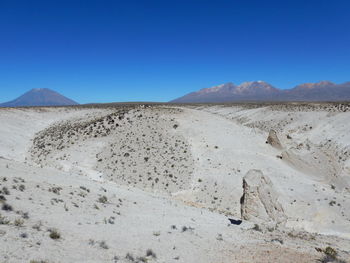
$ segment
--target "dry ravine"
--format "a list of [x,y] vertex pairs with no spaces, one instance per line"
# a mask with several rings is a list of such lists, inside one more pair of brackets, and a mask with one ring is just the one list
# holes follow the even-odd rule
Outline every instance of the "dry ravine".
[[201,262],[207,263],[256,262],[350,262],[350,140],[349,105],[340,103],[294,103],[280,104],[197,105],[151,105],[143,104],[7,109],[0,109],[0,257],[0,262]]

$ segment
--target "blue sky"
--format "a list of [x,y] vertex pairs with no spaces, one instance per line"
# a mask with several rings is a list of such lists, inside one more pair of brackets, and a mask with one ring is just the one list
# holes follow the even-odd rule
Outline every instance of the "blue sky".
[[299,83],[329,80],[338,83],[350,81],[350,1],[297,0],[262,1],[244,0],[240,1],[200,0],[155,1],[151,0],[138,1],[126,0],[120,1],[86,0],[34,1],[0,0],[0,101],[10,100],[33,88],[48,88],[53,89],[81,103],[123,101],[168,101],[192,91],[228,82],[240,83],[245,81],[264,80],[279,88],[291,88]]

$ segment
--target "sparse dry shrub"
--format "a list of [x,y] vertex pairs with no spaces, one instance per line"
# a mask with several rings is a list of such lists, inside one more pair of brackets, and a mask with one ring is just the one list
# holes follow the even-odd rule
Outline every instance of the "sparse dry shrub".
[[23,192],[25,189],[25,185],[21,184],[19,187],[19,190]]
[[19,218],[17,220],[16,218],[13,224],[18,227],[19,227],[23,226],[24,222],[24,220]]
[[154,250],[148,249],[146,252],[146,256],[149,257],[156,258],[156,254],[152,251]]
[[32,228],[38,231],[40,231],[42,226],[42,223],[40,222],[37,223],[32,226]]
[[1,191],[0,189],[0,193],[3,193],[5,195],[10,195],[10,192],[7,187],[4,186],[2,189]]
[[61,193],[59,192],[63,189],[60,187],[51,187],[50,189],[49,187],[49,192],[52,192],[58,195]]
[[100,241],[99,244],[100,248],[107,249],[109,249],[109,247],[105,241]]
[[7,211],[13,211],[13,207],[10,205],[6,203],[3,203],[2,208],[2,210]]
[[0,225],[8,225],[10,222],[7,218],[3,217],[0,215]]
[[103,203],[104,204],[108,202],[108,198],[106,196],[102,196],[98,198],[98,202]]
[[61,238],[61,235],[57,229],[49,229],[50,235],[49,235],[51,239],[57,240]]

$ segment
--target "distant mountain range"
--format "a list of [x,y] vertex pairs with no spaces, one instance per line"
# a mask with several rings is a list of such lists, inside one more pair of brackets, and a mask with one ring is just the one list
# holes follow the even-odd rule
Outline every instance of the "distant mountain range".
[[[250,82],[245,82],[239,85],[228,83],[209,88],[205,88],[195,92],[190,93],[169,102],[174,103],[215,103],[228,102],[251,101],[350,101],[350,82],[340,84],[336,84],[329,81],[322,81],[315,83],[307,83],[299,85],[291,89],[284,90],[276,88],[267,82],[261,81],[254,81]],[[0,107],[14,107],[37,106],[61,106],[78,105],[78,103],[52,90],[44,88],[45,89],[33,89],[14,100],[0,104]]]
[[44,88],[45,89],[33,89],[14,100],[0,104],[0,107],[15,107],[36,106],[60,106],[77,105],[78,103],[52,90]]
[[342,84],[337,84],[327,81],[323,81],[315,83],[308,83],[299,85],[291,89],[283,90],[275,88],[270,84],[263,81],[254,81],[252,82],[245,82],[239,85],[235,85],[232,83],[228,83],[217,86],[202,89],[196,92],[193,92],[171,101],[173,103],[206,103],[204,102],[213,103],[226,102],[249,101],[346,101],[350,100],[350,81]]

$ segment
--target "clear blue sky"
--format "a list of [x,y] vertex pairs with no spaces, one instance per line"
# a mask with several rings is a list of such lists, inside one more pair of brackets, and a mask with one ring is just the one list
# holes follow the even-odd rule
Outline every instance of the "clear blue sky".
[[290,88],[300,83],[328,80],[338,83],[350,81],[350,1],[297,0],[257,1],[183,0],[142,1],[122,0],[118,1],[60,0],[34,1],[0,0],[0,101],[10,100],[33,88],[48,88],[53,89],[81,103],[94,102],[129,101],[167,101],[192,91],[227,82],[239,83],[254,80],[264,80],[279,88]]

